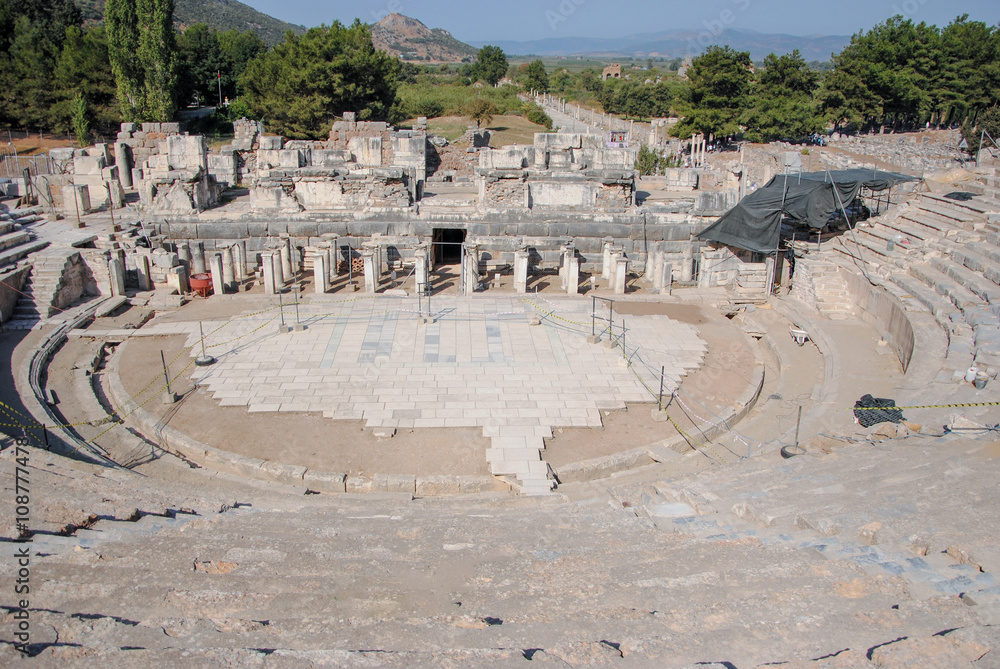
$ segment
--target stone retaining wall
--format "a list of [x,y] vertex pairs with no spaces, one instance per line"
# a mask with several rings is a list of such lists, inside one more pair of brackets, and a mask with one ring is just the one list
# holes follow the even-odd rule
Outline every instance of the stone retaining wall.
[[30,266],[26,266],[14,270],[0,276],[0,323],[5,322],[11,318],[15,306],[21,295],[20,291],[30,270]]
[[904,374],[908,368],[913,355],[915,338],[913,327],[909,317],[902,305],[884,289],[871,285],[861,274],[841,273],[847,285],[848,291],[863,320],[870,324],[892,348],[900,361]]

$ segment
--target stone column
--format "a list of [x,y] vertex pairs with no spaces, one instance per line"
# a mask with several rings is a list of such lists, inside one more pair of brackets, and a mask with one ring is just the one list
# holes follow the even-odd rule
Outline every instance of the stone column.
[[188,269],[190,269],[192,265],[192,256],[190,246],[188,243],[184,242],[177,245],[178,261]]
[[766,275],[762,298],[764,299],[768,299],[773,291],[773,287],[775,282],[776,276],[775,270],[776,266],[775,260],[775,256],[770,255],[765,259]]
[[463,276],[463,294],[468,296],[473,295],[478,288],[480,283],[479,267],[480,261],[479,248],[479,244],[464,244],[464,251]]
[[387,270],[385,253],[385,248],[377,245],[374,249],[374,257],[376,276],[379,279],[387,274]]
[[613,279],[614,293],[618,295],[624,295],[626,291],[626,284],[628,259],[623,256],[620,252],[616,252],[613,256]]
[[517,293],[526,293],[527,285],[527,279],[529,260],[529,251],[523,249],[515,252],[514,271],[514,286]]
[[689,282],[693,279],[693,248],[689,245],[683,249],[681,272],[680,271],[680,281]]
[[114,146],[115,159],[115,163],[118,167],[118,171],[120,182],[122,187],[128,189],[132,189],[132,171],[131,148],[123,142],[116,142]]
[[715,265],[715,254],[710,251],[707,247],[703,247],[701,253],[700,271],[698,279],[698,288],[712,287],[713,281],[712,273]]
[[139,290],[144,291],[153,290],[153,283],[151,279],[151,264],[149,255],[143,254],[136,255],[136,262]]
[[428,260],[428,249],[423,244],[414,251],[415,265],[414,275],[415,277],[416,291],[419,293],[425,293],[429,283]]
[[296,276],[292,262],[291,243],[290,235],[282,235],[282,244],[280,248],[281,252],[282,280],[284,284],[294,281]]
[[574,296],[578,294],[579,288],[580,260],[574,253],[568,260],[566,283],[567,295]]
[[329,288],[329,278],[327,262],[327,253],[324,249],[313,254],[313,268],[315,292],[319,294],[325,294]]
[[225,285],[223,263],[223,259],[222,255],[218,253],[214,253],[209,258],[209,266],[212,279],[213,290],[215,295],[221,295],[225,294]]
[[361,251],[363,260],[365,293],[375,293],[377,286],[377,278],[375,272],[375,262],[374,253],[371,249],[366,249]]
[[234,267],[235,277],[237,281],[242,283],[247,277],[247,266],[246,241],[240,241],[233,245],[234,259]]
[[188,279],[188,273],[187,268],[181,265],[169,269],[167,273],[167,283],[169,287],[180,295],[187,293],[190,289]]
[[125,295],[124,268],[120,260],[116,257],[112,257],[109,262],[109,266],[110,288],[112,296],[121,296]]
[[277,279],[275,267],[276,263],[280,269],[280,261],[275,262],[275,253],[265,251],[261,256],[261,260],[263,272],[263,285],[265,294],[270,295],[277,294],[279,286]]
[[657,250],[650,250],[647,255],[646,266],[646,275],[654,290],[659,290],[661,286],[660,283],[662,277],[660,270],[663,260],[663,252]]
[[338,266],[341,254],[338,245],[334,241],[328,251],[328,268],[330,281],[331,285],[339,277]]
[[207,272],[206,270],[204,243],[198,240],[191,249],[192,259],[191,274],[198,274]]
[[276,286],[280,288],[284,286],[286,282],[286,278],[283,270],[284,264],[282,260],[282,252],[280,246],[274,246],[267,252],[274,264],[274,273]]
[[559,274],[561,281],[561,287],[564,289],[568,288],[569,282],[568,276],[571,259],[577,254],[573,244],[567,244],[562,246],[562,257],[560,263]]
[[602,276],[604,280],[610,281],[612,277],[612,254],[613,238],[609,237],[604,238],[603,253]]
[[658,271],[659,277],[659,293],[662,295],[670,295],[672,288],[672,264],[666,262],[663,258],[660,263]]
[[236,292],[236,279],[233,254],[233,248],[231,247],[224,247],[222,251],[222,276],[225,287],[228,292]]

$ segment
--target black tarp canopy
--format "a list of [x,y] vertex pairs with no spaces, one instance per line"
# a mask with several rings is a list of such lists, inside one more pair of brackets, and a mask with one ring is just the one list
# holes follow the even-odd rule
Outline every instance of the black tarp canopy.
[[815,228],[824,228],[833,213],[852,204],[863,187],[875,191],[881,191],[903,182],[918,179],[904,174],[865,169],[850,169],[775,176],[763,187],[747,196],[710,226],[698,234],[699,238],[756,252],[769,253],[777,250],[780,239],[780,227],[783,215]]

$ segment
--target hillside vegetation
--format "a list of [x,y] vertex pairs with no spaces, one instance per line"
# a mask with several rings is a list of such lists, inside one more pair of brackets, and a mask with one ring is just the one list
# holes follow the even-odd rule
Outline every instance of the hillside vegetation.
[[[297,34],[303,34],[306,28],[276,19],[236,0],[175,0],[174,15],[174,27],[182,31],[195,24],[202,23],[218,31],[236,30],[241,32],[251,31],[258,35],[268,46],[274,46],[283,40],[288,29]],[[75,0],[80,9],[86,23],[90,24],[103,22],[104,0]]]

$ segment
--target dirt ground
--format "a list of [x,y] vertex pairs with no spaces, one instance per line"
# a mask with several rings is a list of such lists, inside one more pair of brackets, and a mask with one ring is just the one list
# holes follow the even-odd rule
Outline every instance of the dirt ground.
[[[211,446],[246,456],[325,471],[345,472],[349,474],[490,475],[484,453],[490,442],[476,429],[437,429],[403,430],[391,439],[377,440],[361,421],[334,421],[316,413],[281,414],[277,413],[253,414],[240,407],[223,407],[204,389],[196,389],[188,376],[182,375],[171,388],[183,398],[177,405],[166,405],[156,396],[143,407],[161,419],[171,412],[167,425]],[[134,338],[126,343],[120,367],[123,385],[130,394],[137,394],[153,381],[156,387],[161,387],[162,372],[157,371],[161,349],[169,362],[172,375],[177,374],[191,359],[183,350],[186,338],[180,336]]]
[[[754,364],[753,345],[743,331],[712,307],[704,309],[696,305],[632,302],[618,302],[615,309],[619,314],[636,315],[664,315],[679,321],[699,326],[699,335],[709,346],[703,367],[686,376],[681,385],[683,402],[704,417],[712,418],[708,410],[718,414],[731,407],[748,386]],[[651,417],[655,403],[628,404],[626,410],[602,412],[604,429],[567,428],[554,430],[552,439],[546,441],[545,460],[556,467],[588,459],[601,457],[651,444],[677,435],[676,429],[668,422],[657,422]],[[674,403],[667,412],[687,432],[697,434],[696,422],[679,403]],[[692,397],[702,403],[704,407],[695,403]]]

